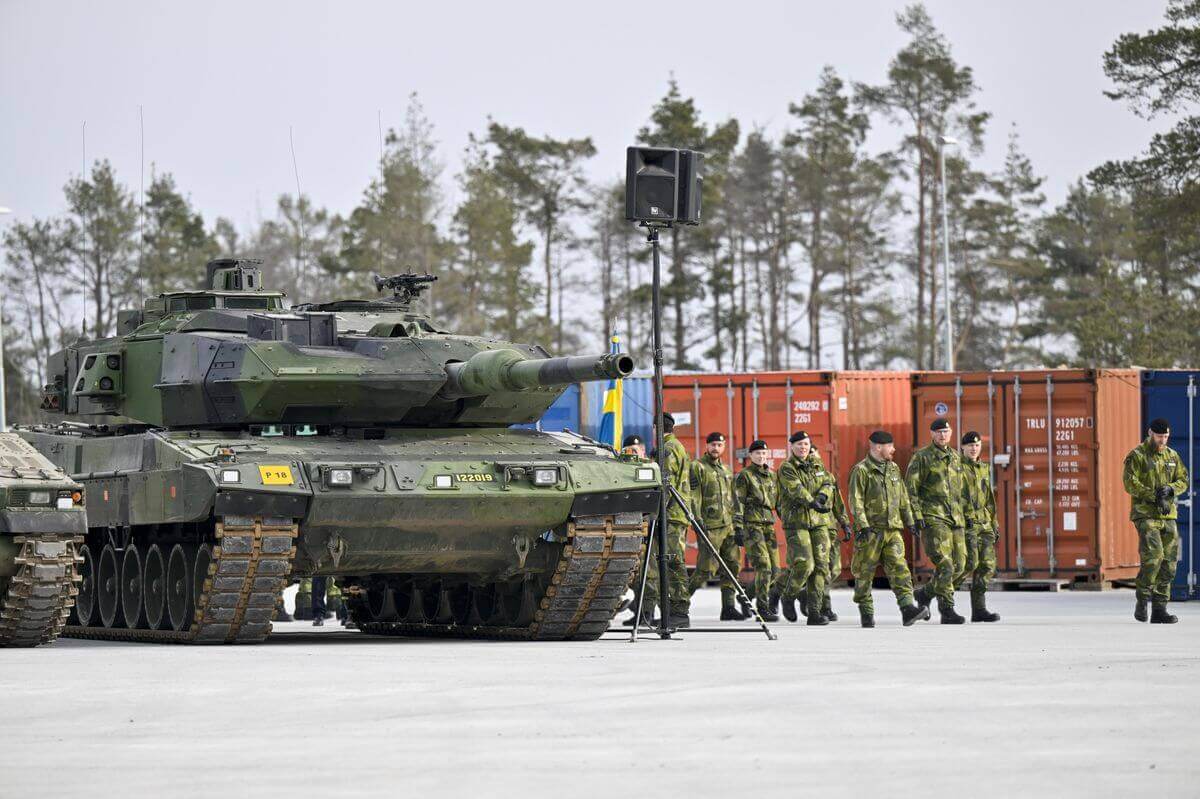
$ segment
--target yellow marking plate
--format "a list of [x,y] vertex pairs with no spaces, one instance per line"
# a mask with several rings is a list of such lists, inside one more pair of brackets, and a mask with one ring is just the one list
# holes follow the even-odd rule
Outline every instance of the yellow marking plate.
[[259,465],[259,469],[261,480],[264,485],[292,485],[294,481],[290,467],[287,465]]

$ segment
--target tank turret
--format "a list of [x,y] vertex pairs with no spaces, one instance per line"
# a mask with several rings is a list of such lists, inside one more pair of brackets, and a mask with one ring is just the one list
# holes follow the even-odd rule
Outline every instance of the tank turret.
[[537,420],[569,383],[627,376],[634,366],[629,355],[552,358],[540,347],[456,334],[440,329],[417,306],[434,276],[410,274],[374,278],[381,299],[300,305],[284,310],[282,293],[265,291],[258,261],[222,259],[209,262],[205,287],[196,291],[167,293],[146,302],[142,310],[121,314],[121,336],[78,343],[51,357],[48,372],[54,381],[44,388],[42,410],[71,417],[113,417],[164,428],[227,428],[267,424],[373,426],[435,425],[504,426]]

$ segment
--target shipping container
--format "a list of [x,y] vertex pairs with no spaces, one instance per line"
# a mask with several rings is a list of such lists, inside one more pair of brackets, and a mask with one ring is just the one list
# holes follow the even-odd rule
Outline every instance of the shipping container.
[[[898,444],[897,457],[907,460],[912,433],[910,372],[799,371],[744,373],[672,374],[664,378],[664,408],[676,418],[676,435],[695,458],[704,453],[706,435],[717,430],[727,435],[726,457],[733,471],[739,472],[751,441],[761,438],[769,445],[775,469],[788,457],[788,438],[796,429],[808,432],[830,470],[836,475],[844,492],[850,468],[867,453],[867,436],[875,429],[891,430]],[[848,568],[851,545],[843,544],[843,563]],[[696,551],[689,546],[688,564],[694,564]],[[783,542],[782,529],[777,527],[777,537]]]
[[[998,547],[998,580],[1040,580],[1087,585],[1135,578],[1139,562],[1137,532],[1129,520],[1130,503],[1122,482],[1123,457],[1141,440],[1141,395],[1139,371],[1128,370],[1038,370],[1011,372],[930,373],[913,375],[913,447],[929,442],[929,423],[939,415],[951,421],[956,443],[965,431],[975,430],[983,436],[983,454],[992,462],[1001,535]],[[929,563],[918,545],[915,551],[916,572],[928,575]]]
[[517,425],[512,426],[517,428],[534,429],[550,432],[560,432],[566,428],[574,432],[580,432],[580,398],[581,394],[579,384],[571,384],[554,402],[537,422]]
[[1191,483],[1189,495],[1180,499],[1178,525],[1181,542],[1181,553],[1172,589],[1172,597],[1178,600],[1198,598],[1196,574],[1200,564],[1196,562],[1195,545],[1196,541],[1195,516],[1192,509],[1198,477],[1195,469],[1197,450],[1200,445],[1197,427],[1200,423],[1196,405],[1197,390],[1200,386],[1200,371],[1166,370],[1149,370],[1142,373],[1142,421],[1140,433],[1144,436],[1152,419],[1162,417],[1170,422],[1172,431],[1170,446],[1180,453],[1189,471]]

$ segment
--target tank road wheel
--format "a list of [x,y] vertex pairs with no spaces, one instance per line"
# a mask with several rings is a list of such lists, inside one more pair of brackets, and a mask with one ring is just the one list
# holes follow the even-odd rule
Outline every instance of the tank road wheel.
[[466,623],[471,626],[498,626],[501,622],[501,599],[498,585],[489,584],[485,586],[471,587],[470,592],[470,609]]
[[376,583],[368,588],[366,594],[366,608],[370,622],[397,622],[400,618],[397,609],[394,591],[385,584]]
[[123,619],[121,615],[120,588],[121,575],[116,552],[111,544],[106,544],[100,555],[96,586],[97,602],[102,626],[109,629],[124,626]]
[[192,598],[192,582],[187,555],[182,545],[176,544],[172,548],[168,558],[166,571],[165,596],[169,629],[178,632],[186,630],[191,624],[194,613]]
[[198,612],[202,612],[202,608],[197,607],[205,592],[205,586],[212,561],[212,550],[208,544],[202,544],[196,550],[192,564],[191,575],[192,582],[191,603]]
[[426,623],[435,624],[447,624],[454,620],[454,615],[449,591],[441,581],[433,583],[426,589],[422,604],[423,616]]
[[469,624],[473,605],[470,586],[464,583],[456,586],[448,591],[452,619],[455,624],[465,626]]
[[144,554],[136,545],[131,544],[125,551],[121,569],[121,579],[120,600],[126,627],[130,629],[146,629],[146,614],[143,600]]
[[150,547],[145,557],[142,593],[144,602],[146,622],[150,630],[161,630],[166,612],[166,564],[160,547],[156,544]]
[[526,579],[521,582],[515,590],[510,589],[502,592],[501,603],[502,622],[504,626],[517,627],[527,627],[533,623],[538,603],[533,581]]
[[425,607],[425,598],[429,593],[418,584],[414,579],[404,590],[396,591],[394,595],[399,617],[403,622],[411,624],[422,624],[426,622]]
[[72,623],[87,627],[96,619],[96,570],[97,566],[90,547],[86,544],[81,547],[80,583],[74,609],[72,613]]

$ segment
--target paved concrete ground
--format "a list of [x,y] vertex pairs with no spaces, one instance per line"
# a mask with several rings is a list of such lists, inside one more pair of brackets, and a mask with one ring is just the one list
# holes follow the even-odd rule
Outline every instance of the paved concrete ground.
[[[387,795],[732,796],[811,795],[820,790],[863,796],[909,796],[938,786],[944,795],[1197,796],[1200,790],[1200,603],[1172,605],[1183,621],[1172,627],[1135,624],[1131,592],[995,594],[1002,623],[951,628],[926,623],[904,630],[890,594],[877,591],[878,629],[860,630],[848,593],[839,590],[834,601],[844,620],[825,629],[779,624],[776,643],[754,634],[701,634],[631,645],[619,636],[579,645],[375,639],[356,633],[287,624],[264,646],[236,648],[188,648],[64,640],[44,649],[0,651],[0,796]],[[708,589],[697,596],[695,620],[715,620],[717,593]]]

